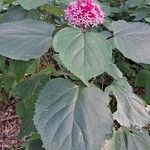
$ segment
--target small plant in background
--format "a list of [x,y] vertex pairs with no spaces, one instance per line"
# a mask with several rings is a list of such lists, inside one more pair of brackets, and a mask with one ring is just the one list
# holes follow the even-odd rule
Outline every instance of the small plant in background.
[[150,150],[150,144],[149,127],[150,123],[150,52],[150,20],[150,4],[149,0],[139,0],[135,2],[131,0],[105,0],[101,1],[87,0],[16,0],[4,0],[0,2],[0,73],[0,141],[0,149],[5,150],[17,149],[34,150],[138,150]]

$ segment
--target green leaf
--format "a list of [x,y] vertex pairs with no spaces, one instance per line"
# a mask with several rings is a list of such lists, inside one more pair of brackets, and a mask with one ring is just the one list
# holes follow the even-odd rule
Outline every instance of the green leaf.
[[51,35],[52,35],[54,28],[53,26],[47,23],[42,22],[38,21],[28,20],[24,20],[24,21],[4,23],[0,25],[0,54],[4,56],[9,57],[13,59],[22,60],[28,60],[32,58],[37,58],[39,57],[47,51],[52,41]]
[[[113,36],[112,33],[112,32],[104,30],[103,29],[100,33],[100,36],[105,39],[109,42],[110,42],[110,43],[112,47],[112,49],[115,49],[116,48],[114,44],[114,39],[113,38],[109,38]],[[105,21],[106,21],[106,20],[105,19]]]
[[0,71],[3,71],[5,67],[6,57],[4,57],[0,55]]
[[5,16],[4,22],[8,22],[13,21],[21,20],[29,18],[32,19],[39,19],[39,12],[36,10],[32,10],[28,11],[24,9],[19,5],[17,5],[12,7],[7,11],[7,12]]
[[107,136],[107,135],[111,133],[112,125],[112,121],[110,109],[108,107],[109,100],[108,95],[105,95],[98,87],[81,88],[65,79],[58,78],[48,82],[41,92],[37,101],[36,106],[34,121],[43,141],[43,146],[48,150],[71,150],[69,149],[76,150],[98,150],[101,146],[103,141]]
[[150,17],[146,17],[148,18],[145,18],[145,21],[149,23],[150,23]]
[[56,0],[57,3],[60,4],[68,5],[75,0]]
[[111,63],[109,66],[108,71],[107,69],[107,73],[115,79],[122,78],[123,76],[122,72],[121,72],[117,66],[115,64]]
[[25,150],[44,150],[46,149],[42,148],[42,142],[40,138],[39,134],[33,134],[28,140],[26,145],[25,146]]
[[135,71],[132,67],[131,64],[128,63],[123,61],[120,61],[116,62],[116,64],[121,71],[124,75],[130,77],[135,75]]
[[146,5],[150,5],[150,1],[149,0],[145,0],[144,2]]
[[109,66],[109,63],[112,56],[111,47],[106,41],[105,39],[101,38],[99,33],[97,32],[86,32],[84,33],[77,29],[69,27],[63,29],[56,34],[54,38],[53,45],[56,52],[59,52],[59,55],[62,62],[67,68],[69,70],[78,77],[87,85],[88,85],[88,80],[91,78],[101,74],[106,71]]
[[16,80],[19,81],[24,75],[26,71],[29,67],[31,65],[35,62],[35,60],[25,61],[16,60],[12,60],[10,64],[10,69],[15,75],[16,76]]
[[0,0],[0,12],[3,8],[3,0]]
[[144,8],[141,8],[137,10],[132,14],[130,15],[135,17],[134,20],[134,21],[138,21],[146,17],[147,17],[147,16],[149,12],[149,7],[148,9]]
[[29,149],[27,150],[44,150],[46,149],[42,148],[42,141],[39,139],[35,140],[31,142],[30,141]]
[[64,15],[64,11],[62,7],[58,6],[51,6],[50,5],[49,10],[50,13],[61,17],[62,16]]
[[108,92],[112,92],[115,97],[117,101],[117,110],[113,115],[115,120],[116,119],[121,125],[126,126],[135,126],[142,127],[147,126],[150,122],[149,107],[146,107],[143,100],[138,97],[138,96],[133,93],[132,88],[128,83],[126,79],[124,78],[121,79],[113,82],[113,84],[108,87],[107,87],[106,91]]
[[125,57],[129,58],[138,63],[145,63],[150,64],[150,49],[149,51],[150,43],[150,27],[148,24],[140,23],[128,23],[124,21],[117,21],[112,23],[111,28],[114,33],[114,41],[117,48],[117,49],[121,51]]
[[23,81],[18,84],[15,90],[15,94],[19,96],[25,104],[31,103],[33,101],[34,103],[34,99],[37,98],[37,94],[38,95],[40,90],[44,87],[45,83],[50,79],[50,75],[52,72],[51,68],[47,67],[49,68],[45,69],[38,73],[32,76],[28,79]]
[[130,7],[134,7],[139,6],[146,0],[133,0],[135,1],[131,0],[127,0],[126,4]]
[[16,0],[1,0],[4,2],[2,3],[10,4]]
[[47,3],[53,1],[51,0],[18,0],[18,1],[22,7],[23,7],[28,10],[41,6]]
[[143,86],[145,89],[145,93],[143,97],[145,101],[149,104],[150,104],[150,71],[144,69],[140,71],[137,75],[135,81],[135,86]]
[[17,114],[18,114],[22,121],[21,123],[21,127],[19,135],[19,139],[20,137],[21,139],[26,136],[27,137],[32,135],[32,134],[36,132],[36,131],[33,120],[34,112],[34,108],[33,106],[29,108],[26,108],[24,104],[22,103],[24,102],[19,102],[16,109]]
[[9,92],[10,92],[11,89],[15,83],[15,76],[11,71],[7,70],[5,70],[4,74],[0,77],[2,77],[1,86],[3,86],[6,91]]
[[142,131],[137,129],[132,129],[130,130],[124,127],[122,127],[118,129],[111,140],[108,141],[102,150],[149,150],[150,148],[150,137],[147,132],[147,130],[143,129]]
[[105,13],[105,17],[109,16],[111,13],[111,8],[109,4],[107,3],[101,3],[99,4],[101,8],[104,12]]

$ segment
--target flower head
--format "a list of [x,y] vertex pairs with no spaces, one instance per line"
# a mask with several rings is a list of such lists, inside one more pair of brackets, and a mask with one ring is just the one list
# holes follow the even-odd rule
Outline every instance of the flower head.
[[98,24],[102,24],[104,20],[104,13],[101,9],[99,5],[95,4],[93,0],[75,0],[77,1],[73,2],[69,5],[68,6],[65,11],[65,19],[69,21],[68,22],[74,26],[81,28],[85,28],[89,26],[97,26]]

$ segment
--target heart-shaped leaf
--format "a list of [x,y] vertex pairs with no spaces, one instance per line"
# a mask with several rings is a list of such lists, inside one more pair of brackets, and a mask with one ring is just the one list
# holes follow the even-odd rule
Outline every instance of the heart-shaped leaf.
[[43,146],[48,150],[99,150],[101,146],[103,141],[107,136],[107,135],[111,133],[112,123],[112,119],[110,110],[107,106],[109,102],[108,94],[106,95],[98,88],[94,87],[82,88],[72,83],[67,80],[58,78],[60,79],[55,79],[48,82],[41,92],[37,101],[36,106],[34,121],[43,141]]
[[109,67],[109,64],[112,56],[111,47],[107,41],[101,37],[99,33],[97,32],[85,32],[85,33],[77,29],[69,27],[63,29],[57,33],[54,39],[53,44],[55,51],[59,52],[60,55],[59,55],[62,62],[70,71],[78,77],[86,84],[88,84],[88,80],[91,78],[101,74],[106,71]]

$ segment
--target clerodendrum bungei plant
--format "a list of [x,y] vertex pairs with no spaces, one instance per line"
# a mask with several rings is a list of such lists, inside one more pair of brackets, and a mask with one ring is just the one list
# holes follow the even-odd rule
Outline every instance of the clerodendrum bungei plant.
[[[127,79],[115,64],[113,55],[115,50],[120,51],[126,58],[130,59],[136,63],[145,64],[150,64],[150,27],[148,23],[138,22],[126,22],[123,16],[118,19],[113,19],[118,21],[109,20],[107,16],[110,9],[102,6],[100,2],[91,0],[58,0],[54,2],[51,0],[18,0],[18,2],[24,9],[26,13],[31,11],[35,8],[44,5],[60,7],[64,9],[64,15],[59,18],[57,22],[47,19],[46,16],[41,16],[40,19],[34,19],[30,16],[23,19],[13,20],[0,24],[0,54],[12,59],[26,61],[39,58],[49,50],[54,51],[57,62],[64,70],[68,70],[68,75],[57,77],[53,74],[52,78],[45,82],[44,86],[39,93],[35,105],[34,123],[43,143],[43,147],[47,150],[150,150],[150,138],[146,129],[150,122],[149,106],[139,97],[135,94]],[[94,82],[98,76],[102,76],[107,73],[113,78],[112,83],[107,86],[101,87]],[[39,81],[38,77],[42,74],[39,74],[29,80],[27,85],[25,81],[22,88],[29,88],[38,82],[42,82],[43,78]],[[110,103],[114,98],[117,103],[116,110],[112,110]],[[145,5],[149,7],[149,1],[144,1]],[[126,5],[132,2],[128,1]],[[50,12],[53,7],[49,8]]]

